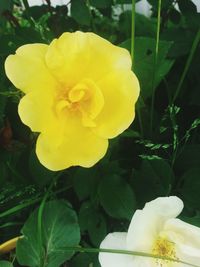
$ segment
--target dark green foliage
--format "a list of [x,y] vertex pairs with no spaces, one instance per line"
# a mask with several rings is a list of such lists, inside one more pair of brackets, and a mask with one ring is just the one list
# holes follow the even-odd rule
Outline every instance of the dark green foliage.
[[13,264],[11,262],[5,261],[0,261],[0,266],[3,267],[13,267]]
[[[74,167],[61,172],[53,172],[48,170],[39,163],[35,153],[35,144],[38,133],[33,133],[21,122],[17,112],[18,103],[22,95],[7,79],[4,69],[4,61],[8,55],[14,53],[19,46],[29,43],[48,43],[66,31],[72,32],[77,30],[94,32],[114,43],[131,51],[131,23],[132,17],[131,6],[132,0],[72,0],[70,5],[52,7],[49,2],[41,6],[28,7],[25,1],[0,0],[0,165],[0,181],[1,185],[0,198],[0,243],[21,234],[25,237],[18,242],[16,252],[6,255],[0,255],[0,267],[22,266],[39,267],[86,267],[90,266],[99,267],[97,254],[73,253],[73,249],[67,251],[67,247],[80,245],[84,247],[97,247],[108,233],[118,231],[127,231],[130,220],[136,209],[143,208],[144,204],[160,196],[176,195],[184,200],[185,208],[181,219],[200,227],[200,66],[200,44],[194,49],[194,55],[184,76],[183,72],[185,67],[200,25],[200,15],[191,0],[162,0],[160,36],[158,46],[158,57],[155,61],[158,0],[148,0],[151,6],[152,15],[148,18],[137,13],[135,17],[135,52],[133,58],[133,68],[140,81],[141,93],[136,110],[136,117],[131,127],[120,136],[110,141],[110,147],[105,157],[97,164],[89,169]],[[183,82],[176,98],[174,98],[182,76]],[[177,1],[179,11],[174,7]]]
[[[70,206],[66,202],[62,201],[52,201],[47,203],[44,207],[42,219],[42,227],[41,238],[38,229],[38,210],[34,211],[25,224],[22,229],[23,238],[18,241],[17,248],[17,256],[19,263],[23,265],[27,265],[33,267],[43,266],[50,267],[59,267],[61,263],[62,263],[73,256],[73,252],[68,252],[64,251],[64,246],[78,246],[80,239],[79,228],[76,215]],[[40,237],[41,239],[41,245],[40,242]]]

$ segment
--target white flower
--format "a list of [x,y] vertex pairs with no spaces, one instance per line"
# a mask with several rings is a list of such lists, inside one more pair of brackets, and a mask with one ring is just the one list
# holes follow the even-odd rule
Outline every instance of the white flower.
[[[200,228],[194,226],[184,222],[176,218],[181,212],[183,208],[183,204],[182,200],[174,196],[169,197],[160,197],[146,204],[143,210],[137,210],[134,215],[131,222],[127,233],[119,232],[108,234],[101,244],[100,248],[113,249],[117,249],[142,252],[149,253],[179,260],[192,264],[200,266]],[[138,256],[134,256],[122,254],[100,253],[99,256],[99,260],[102,267],[188,267],[186,264],[169,261],[161,259],[149,258]]]

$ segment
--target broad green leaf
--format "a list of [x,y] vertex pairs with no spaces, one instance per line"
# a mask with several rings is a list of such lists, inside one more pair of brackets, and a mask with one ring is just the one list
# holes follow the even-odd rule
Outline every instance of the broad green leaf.
[[175,167],[179,172],[183,174],[185,172],[190,169],[197,168],[200,166],[200,145],[198,144],[193,144],[189,145],[186,145],[178,155],[175,163]]
[[113,0],[90,0],[90,4],[95,7],[100,8],[106,8],[111,6],[113,2]]
[[80,0],[73,0],[71,3],[71,15],[76,21],[82,25],[90,25],[90,20],[91,20],[89,7],[87,6],[86,1]]
[[92,195],[95,189],[98,179],[99,175],[96,169],[94,168],[87,169],[83,168],[78,168],[75,172],[73,176],[73,186],[76,193],[79,199],[79,200],[83,200],[87,198]]
[[111,216],[115,218],[122,219],[127,219],[129,220],[132,216],[134,212],[136,207],[136,203],[134,193],[130,186],[125,180],[120,177],[116,175],[110,175],[112,176],[107,176],[103,178],[99,186],[99,190],[98,191],[101,204],[106,212]]
[[25,224],[21,231],[24,238],[20,240],[17,244],[17,259],[21,265],[25,265],[31,267],[58,267],[65,261],[71,258],[74,252],[57,251],[62,249],[62,247],[67,246],[78,246],[80,239],[80,232],[79,227],[77,221],[77,217],[75,213],[71,207],[69,207],[68,203],[64,201],[49,201],[45,206],[43,211],[42,222],[42,242],[43,248],[40,247],[39,242],[39,237],[37,224],[38,216],[38,209],[33,212]]
[[6,105],[6,100],[7,100],[5,96],[1,96],[0,94],[0,130],[3,128],[4,124],[4,115],[5,117],[4,113]]
[[81,230],[84,233],[86,230],[88,233],[91,241],[97,248],[103,239],[105,236],[107,232],[107,227],[105,218],[98,209],[93,206],[89,201],[82,203],[82,205],[79,214],[79,222]]
[[0,261],[0,266],[3,267],[13,267],[13,264],[11,262],[7,261]]
[[178,0],[177,3],[178,1],[178,5],[180,10],[184,15],[188,15],[189,13],[189,15],[197,13],[197,6],[190,0]]
[[162,38],[167,41],[172,42],[173,42],[172,45],[169,50],[168,56],[171,58],[175,58],[188,54],[190,51],[191,47],[194,37],[194,33],[186,29],[172,28],[167,28],[169,29],[165,29],[162,33]]
[[41,164],[38,159],[36,155],[35,150],[32,150],[30,154],[29,161],[29,168],[31,175],[33,179],[39,187],[42,187],[49,183],[57,174],[57,172],[53,172],[47,169],[42,165]]
[[[141,37],[136,37],[135,40],[135,49],[134,66],[134,70],[140,82],[141,88],[141,93],[144,99],[151,96],[153,89],[157,87],[163,78],[164,78],[171,68],[173,64],[173,60],[167,59],[167,54],[173,42],[163,41],[159,41],[159,50],[157,63],[156,70],[154,70],[155,49],[155,40],[151,38]],[[126,48],[130,51],[130,40],[128,40],[123,43],[119,46]],[[153,86],[154,71],[155,71],[154,87]]]
[[[156,33],[156,20],[151,18],[147,18],[146,16],[139,14],[136,13],[135,16],[135,26],[136,36],[155,37]],[[121,35],[125,36],[124,39],[129,38],[130,36],[131,28],[132,14],[131,10],[127,10],[120,15],[119,22],[119,30]]]
[[88,253],[81,253],[77,255],[70,261],[70,267],[101,267],[98,260],[98,254],[94,253],[96,254],[91,253],[87,254]]
[[[116,4],[131,4],[132,2],[132,0],[116,0]],[[140,0],[136,0],[138,1]]]
[[107,233],[107,227],[106,222],[104,217],[100,212],[96,211],[96,212],[94,211],[91,218],[89,218],[88,225],[88,231],[90,238],[90,239],[94,245],[98,247],[102,241],[105,237]]
[[200,215],[198,215],[194,217],[190,217],[180,216],[180,219],[186,222],[195,226],[200,227]]
[[0,7],[0,16],[2,12],[9,10],[11,10],[13,5],[13,1],[11,0],[1,0]]
[[77,255],[71,260],[70,265],[72,267],[77,267],[86,266],[90,266],[91,262],[92,263],[90,255],[89,255],[86,253],[82,253]]
[[183,186],[181,189],[181,191],[182,197],[185,202],[186,203],[193,208],[198,209],[200,208],[200,193],[199,195],[200,189],[200,169],[199,167],[188,170],[184,175],[183,175],[181,179]]
[[6,178],[8,173],[7,167],[5,162],[0,162],[0,173],[1,171],[0,176],[0,183],[3,184],[6,182]]
[[[173,2],[173,0],[165,0],[161,2],[162,6],[162,8],[170,8]],[[146,0],[150,3],[148,4],[151,4],[154,9],[157,9],[158,7],[158,0]]]
[[172,170],[167,162],[162,159],[153,159],[151,160],[143,160],[139,170],[134,170],[133,172],[132,183],[136,196],[136,198],[141,206],[143,206],[146,202],[150,201],[155,198],[161,196],[167,196],[170,191],[171,187],[171,184],[174,178],[174,175]]

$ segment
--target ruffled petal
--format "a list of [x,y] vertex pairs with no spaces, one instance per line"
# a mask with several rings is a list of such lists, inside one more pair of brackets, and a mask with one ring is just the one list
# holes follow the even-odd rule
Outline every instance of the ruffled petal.
[[178,219],[171,219],[166,222],[164,229],[167,233],[170,240],[176,244],[176,246],[178,257],[181,260],[191,264],[199,265],[200,261],[200,228],[187,223],[182,221]]
[[[68,117],[65,124],[65,128],[51,129],[48,128],[39,135],[36,146],[36,153],[41,163],[49,169],[55,171],[67,168],[71,166],[75,166],[90,167],[99,161],[105,154],[107,150],[108,144],[108,140],[101,138],[94,134],[92,132],[90,129],[82,126],[80,121],[75,118]],[[62,127],[64,125],[61,123]]]
[[48,70],[45,64],[45,56],[48,46],[44,44],[30,44],[19,47],[16,52],[16,54],[8,56],[5,62],[5,70],[7,76],[14,85],[25,93],[35,90],[45,91],[47,87],[48,88],[52,88],[57,86],[55,79],[53,77]]
[[52,72],[57,78],[61,82],[65,84],[70,87],[75,85],[83,79],[86,78],[91,79],[95,81],[103,77],[108,73],[113,71],[117,69],[131,70],[131,58],[129,52],[125,49],[112,45],[111,43],[97,35],[93,33],[84,33],[78,31],[74,33],[66,33],[62,34],[60,38],[53,40],[48,49],[46,56],[46,61],[47,65]]
[[30,127],[32,131],[36,132],[40,132],[44,130],[43,129],[47,128],[47,125],[54,125],[54,127],[56,127],[57,119],[53,111],[53,101],[54,101],[52,92],[50,90],[45,92],[36,90],[37,91],[32,91],[26,94],[20,101],[18,107],[18,112],[21,119],[23,123]]
[[139,92],[139,84],[137,79],[133,72],[129,71],[121,71],[116,71],[106,76],[101,80],[97,84],[101,90],[103,94],[104,98],[104,106],[101,112],[95,120],[97,126],[94,130],[98,135],[107,138],[112,138],[118,135],[128,128],[134,119],[135,115],[135,109],[134,105],[138,98]]
[[137,210],[134,215],[128,230],[127,241],[127,245],[129,250],[142,251],[148,253],[152,252],[153,246],[159,235],[163,230],[165,223],[171,218],[178,216],[181,212],[183,208],[183,202],[179,198],[171,196],[173,197],[166,197],[158,198],[146,204],[143,210]]
[[172,196],[168,197],[160,197],[152,201],[145,204],[145,206],[143,210],[148,210],[153,212],[164,218],[168,219],[177,217],[182,211],[184,206],[183,201],[179,198],[175,196]]
[[[129,255],[122,254],[104,253],[99,253],[99,261],[102,267],[132,267],[133,265],[133,257]],[[126,247],[126,238],[127,234],[125,233],[120,232],[116,232],[108,235],[106,237],[102,242],[100,248],[113,249],[124,250],[128,249]]]

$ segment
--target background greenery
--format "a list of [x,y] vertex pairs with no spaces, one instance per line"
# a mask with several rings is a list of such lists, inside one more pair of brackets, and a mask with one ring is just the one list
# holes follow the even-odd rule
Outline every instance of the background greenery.
[[[142,208],[145,202],[152,200],[159,196],[176,195],[183,199],[185,206],[182,219],[200,227],[200,66],[199,30],[200,16],[197,12],[196,7],[190,0],[147,0],[151,4],[152,14],[151,19],[135,13],[134,70],[140,80],[141,88],[141,95],[137,105],[136,118],[132,126],[119,137],[111,141],[106,157],[90,169],[76,167],[57,173],[49,171],[39,164],[35,154],[36,135],[20,122],[17,112],[17,107],[21,94],[6,78],[4,68],[5,58],[23,44],[40,42],[47,43],[65,31],[92,31],[116,44],[131,50],[131,33],[132,15],[125,5],[132,0],[72,0],[70,5],[52,7],[49,0],[46,5],[29,7],[26,1],[0,0],[0,171],[0,243],[23,233],[27,237],[18,242],[16,252],[1,256],[0,266],[13,266],[48,267],[98,267],[97,254],[75,253],[67,248],[79,245],[86,247],[98,247],[100,243],[107,233],[115,231],[126,231],[134,211],[138,208]],[[162,5],[159,18],[159,1]],[[178,4],[179,12],[173,7]]]

